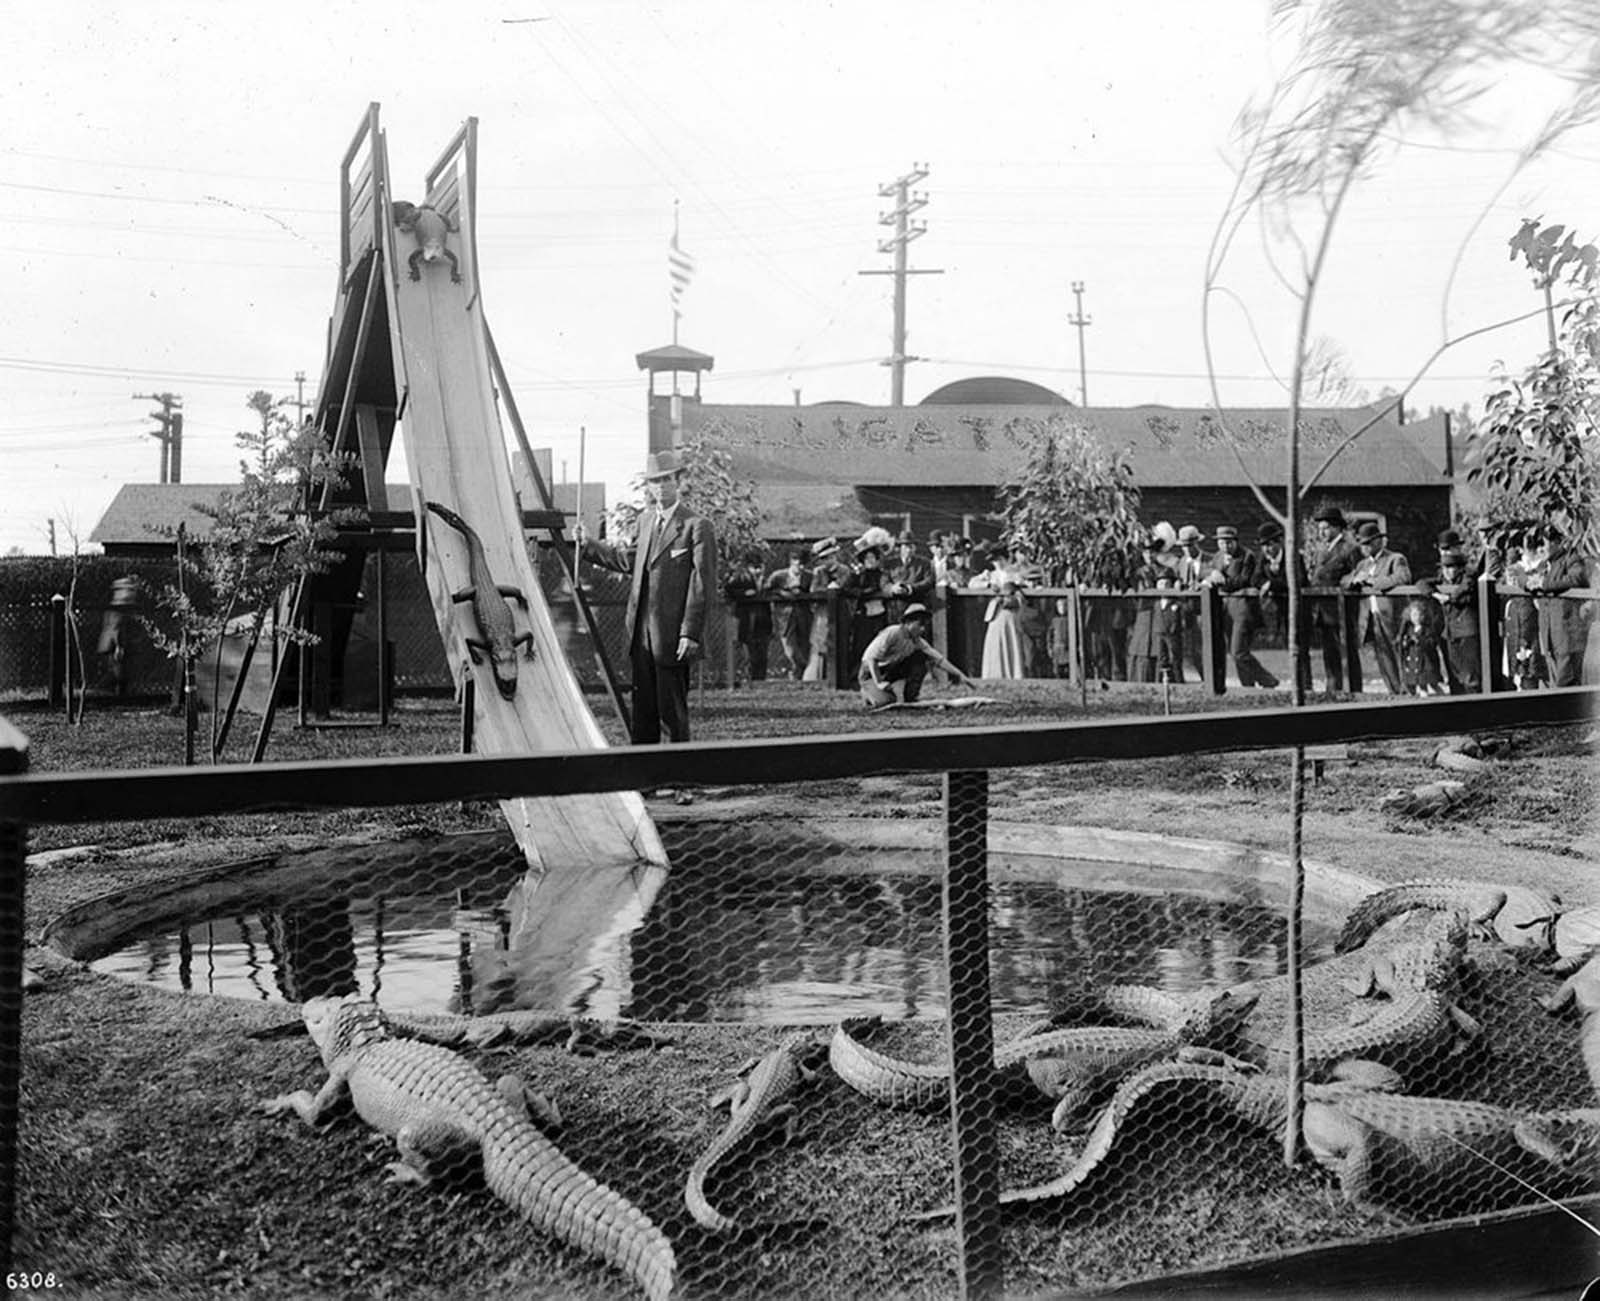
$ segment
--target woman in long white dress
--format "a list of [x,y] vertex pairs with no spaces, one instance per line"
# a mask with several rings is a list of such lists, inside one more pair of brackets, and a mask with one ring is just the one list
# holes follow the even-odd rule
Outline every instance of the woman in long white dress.
[[981,677],[988,679],[1021,679],[1027,676],[1028,650],[1022,615],[1024,600],[1017,583],[1008,579],[1002,583],[999,593],[990,600],[985,615],[986,628],[982,658]]

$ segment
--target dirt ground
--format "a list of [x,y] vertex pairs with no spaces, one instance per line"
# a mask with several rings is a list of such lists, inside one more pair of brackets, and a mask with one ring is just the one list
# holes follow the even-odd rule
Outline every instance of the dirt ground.
[[[384,1151],[350,1117],[316,1135],[258,1111],[262,1098],[321,1082],[320,1062],[306,1037],[253,1038],[290,1020],[283,1006],[180,996],[99,976],[30,947],[47,985],[25,1003],[15,1267],[55,1273],[66,1296],[636,1296],[622,1277],[531,1231],[479,1188],[415,1191],[383,1183]],[[716,1197],[763,1220],[823,1217],[827,1228],[727,1241],[700,1232],[682,1211],[682,1175],[723,1123],[705,1098],[743,1062],[773,1048],[774,1030],[747,1026],[667,1026],[667,1047],[581,1058],[542,1046],[476,1054],[488,1075],[511,1069],[555,1095],[563,1110],[562,1149],[588,1171],[625,1193],[674,1239],[685,1296],[951,1295],[957,1270],[952,1235],[901,1225],[899,1212],[934,1205],[949,1193],[947,1121],[873,1108],[826,1073],[800,1094],[800,1136],[790,1148],[764,1150],[721,1182]],[[1387,880],[1456,876],[1547,886],[1570,904],[1600,902],[1600,778],[1585,727],[1513,730],[1491,737],[1491,768],[1445,816],[1421,820],[1383,812],[1384,795],[1434,779],[1437,738],[1355,745],[1330,760],[1307,794],[1306,857]],[[1285,1170],[1266,1145],[1202,1127],[1163,1152],[1160,1177],[1127,1169],[1118,1194],[1085,1208],[1007,1221],[1007,1279],[1018,1289],[1079,1287],[1308,1243],[1377,1234],[1410,1222],[1397,1212],[1345,1206],[1317,1169]],[[1282,851],[1287,843],[1287,758],[1278,752],[995,771],[990,813],[1008,820],[1138,830]],[[25,898],[28,939],[72,903],[246,854],[338,840],[494,827],[499,813],[490,804],[33,829]],[[863,714],[852,695],[782,683],[696,694],[691,708],[703,739],[977,726],[1160,713],[1162,697],[1136,688],[1095,694],[1086,707],[1057,683],[1007,683],[998,703],[967,713]],[[169,765],[182,751],[177,721],[157,712],[92,712],[80,728],[39,712],[11,716],[29,737],[35,772]],[[935,817],[940,805],[937,777],[884,775],[860,781],[694,791],[693,816],[834,812],[841,818]],[[279,731],[273,759],[451,752],[456,738],[452,706],[406,706],[388,731]],[[1003,1120],[1001,1137],[1006,1183],[1050,1174],[1064,1158],[1031,1124]],[[908,1051],[937,1055],[935,1030],[905,1030]],[[1284,698],[1259,692],[1223,707],[1262,707]],[[1518,968],[1505,977],[1531,996],[1536,978]],[[1562,1066],[1560,1077],[1581,1092],[1587,1081]],[[1217,707],[1187,694],[1174,709]]]

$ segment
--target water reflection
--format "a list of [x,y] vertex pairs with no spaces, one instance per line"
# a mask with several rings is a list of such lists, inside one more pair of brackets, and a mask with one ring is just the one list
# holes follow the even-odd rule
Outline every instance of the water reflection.
[[[285,1002],[361,989],[396,1007],[484,1013],[522,1007],[562,1006],[660,1020],[813,1023],[869,1012],[897,1018],[932,1018],[943,1014],[941,894],[933,853],[877,850],[850,875],[825,855],[789,869],[765,855],[730,865],[725,844],[717,855],[678,849],[670,881],[640,878],[628,909],[552,931],[537,876],[479,865],[475,881],[448,872],[432,891],[418,890],[414,864],[401,881],[376,874],[365,891],[258,900],[256,912],[230,902],[227,916],[190,916],[153,928],[94,965],[95,969],[188,991]],[[991,985],[998,1010],[1038,1010],[1070,1002],[1087,985],[1134,979],[1178,991],[1279,973],[1284,967],[1284,929],[1274,914],[1255,905],[1168,890],[1140,893],[1001,879],[992,886]],[[1060,879],[1127,881],[1128,870],[1083,863],[1053,867]],[[1309,932],[1312,955],[1327,951],[1328,937]],[[582,905],[567,899],[558,917],[580,917]]]

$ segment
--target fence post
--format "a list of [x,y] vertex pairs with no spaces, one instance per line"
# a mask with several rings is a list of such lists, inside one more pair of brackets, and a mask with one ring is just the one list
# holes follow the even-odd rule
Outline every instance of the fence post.
[[1485,693],[1504,690],[1506,685],[1501,668],[1503,649],[1498,597],[1495,581],[1485,572],[1477,578],[1477,614],[1479,626],[1480,658],[1480,690]]
[[63,594],[57,593],[51,597],[48,631],[48,705],[53,708],[64,704],[67,660],[66,629],[66,609],[67,597]]
[[[22,1000],[24,889],[27,828],[24,823],[0,819],[0,1273],[10,1272],[13,1262],[20,1071],[20,1025]],[[28,766],[27,738],[0,718],[0,777],[26,773]]]
[[956,1226],[962,1295],[970,1299],[999,1298],[1003,1289],[1002,1248],[999,1196],[999,1167],[995,1128],[994,1047],[989,978],[987,847],[987,771],[951,771],[945,774],[946,861],[943,888],[943,908],[947,1001],[947,1041],[952,1068],[951,1118],[955,1165]]
[[1201,661],[1205,684],[1213,695],[1224,695],[1226,690],[1226,654],[1227,642],[1220,594],[1214,586],[1205,585],[1198,590]]
[[1341,589],[1338,599],[1342,651],[1345,657],[1345,672],[1348,689],[1353,694],[1359,696],[1363,689],[1361,658],[1361,644],[1358,639],[1359,621],[1359,603],[1365,597],[1354,597]]
[[846,617],[847,609],[853,614],[854,604],[841,589],[831,589],[828,594],[830,617],[830,635],[833,641],[834,687],[840,690],[850,690],[854,685],[859,665],[848,664],[852,642],[851,629],[851,619]]

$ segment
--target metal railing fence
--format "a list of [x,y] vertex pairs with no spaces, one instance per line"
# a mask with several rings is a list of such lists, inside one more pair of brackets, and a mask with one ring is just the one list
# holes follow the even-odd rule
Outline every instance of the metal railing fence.
[[[528,795],[555,796],[670,787],[776,785],[892,774],[938,774],[943,825],[940,917],[950,1126],[959,1288],[968,1297],[998,1296],[1007,1286],[996,1121],[1003,1104],[994,1073],[996,1035],[991,1005],[990,779],[1009,770],[1090,762],[1268,750],[1566,724],[1594,718],[1600,691],[1575,688],[1527,694],[1344,705],[992,729],[932,729],[906,733],[719,742],[544,754],[264,764],[249,767],[52,774],[27,772],[27,740],[0,718],[0,1026],[0,1198],[14,1196],[18,1112],[20,980],[26,842],[28,827],[275,811],[387,807]],[[15,1208],[7,1199],[0,1211],[10,1225]]]

